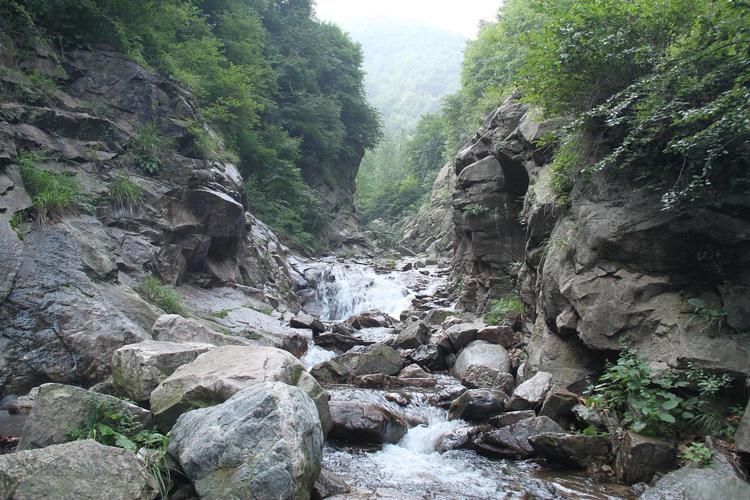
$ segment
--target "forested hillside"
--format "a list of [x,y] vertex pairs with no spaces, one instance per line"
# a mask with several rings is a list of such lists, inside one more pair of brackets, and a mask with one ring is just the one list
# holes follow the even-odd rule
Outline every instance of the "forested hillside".
[[343,19],[338,23],[355,41],[361,44],[364,56],[365,87],[369,102],[382,114],[384,127],[387,132],[397,134],[412,131],[422,114],[436,112],[441,106],[443,97],[458,90],[460,83],[460,71],[465,41],[463,36],[445,31],[436,27],[408,20],[394,19]]
[[[309,248],[326,227],[332,208],[307,186],[323,187],[317,190],[330,193],[353,178],[365,148],[374,146],[380,134],[377,115],[366,102],[362,82],[362,51],[338,27],[312,19],[312,1],[217,0],[198,2],[171,0],[157,2],[108,0],[6,1],[2,3],[2,23],[14,35],[45,38],[54,46],[68,47],[80,45],[105,44],[124,52],[134,60],[153,67],[191,89],[200,104],[202,116],[222,135],[226,157],[238,163],[245,180],[251,210],[279,231]],[[218,153],[208,137],[200,140],[208,158]],[[148,146],[157,154],[154,140]]]

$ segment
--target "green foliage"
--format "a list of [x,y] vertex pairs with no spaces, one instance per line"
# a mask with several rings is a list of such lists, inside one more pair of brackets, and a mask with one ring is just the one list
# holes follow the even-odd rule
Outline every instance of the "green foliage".
[[118,173],[110,186],[110,196],[115,206],[132,210],[141,200],[142,188],[122,173]]
[[371,221],[367,226],[377,246],[382,250],[386,250],[394,248],[398,242],[398,235],[392,225],[381,219],[376,219]]
[[194,120],[190,120],[187,125],[187,129],[193,137],[196,150],[202,158],[209,160],[215,160],[219,159],[219,155],[220,147],[218,143],[218,139],[211,136],[207,130],[201,124]]
[[138,285],[136,289],[139,294],[147,301],[157,306],[169,314],[177,314],[183,316],[187,315],[184,305],[183,298],[175,288],[162,282],[157,276],[146,276]]
[[511,293],[497,300],[492,300],[489,304],[488,308],[484,316],[485,323],[489,325],[502,325],[509,317],[513,313],[521,315],[525,313],[525,306],[519,295],[515,293]]
[[686,326],[690,326],[694,320],[698,320],[702,321],[704,325],[704,331],[708,337],[720,336],[725,327],[727,312],[722,309],[715,309],[709,306],[701,298],[689,298],[688,303],[694,307],[694,312]]
[[657,377],[646,362],[632,348],[623,348],[616,363],[608,363],[597,385],[590,387],[587,405],[607,407],[621,415],[623,424],[635,432],[656,436],[671,436],[680,431],[685,432],[691,430],[718,435],[726,435],[729,416],[723,415],[719,419],[722,423],[721,428],[713,427],[709,417],[717,409],[716,400],[720,391],[728,387],[732,379],[726,375],[721,376],[710,374],[691,365],[686,373],[668,371]]
[[34,87],[47,97],[50,98],[54,96],[59,90],[59,86],[54,80],[44,73],[42,71],[34,69],[29,72],[27,76],[32,87]]
[[133,165],[146,174],[155,174],[159,169],[161,165],[160,156],[165,149],[169,147],[170,143],[168,139],[163,135],[155,123],[148,123],[141,126],[134,137],[130,141],[128,148],[128,156]]
[[230,311],[224,308],[219,310],[211,312],[211,316],[222,319],[227,317]]
[[701,467],[707,466],[711,464],[713,457],[713,452],[702,443],[694,442],[685,447],[680,454],[681,458],[686,461],[691,462]]
[[10,227],[15,231],[17,235],[19,240],[23,240],[25,233],[25,227],[29,220],[29,214],[25,211],[20,211],[15,213],[14,213],[9,222]]
[[148,429],[134,419],[133,414],[126,409],[126,402],[122,400],[106,400],[91,398],[88,401],[90,408],[86,424],[81,429],[73,429],[70,433],[70,437],[77,440],[82,439],[92,439],[104,445],[123,448],[135,453],[142,448],[148,449],[147,453],[140,458],[146,470],[156,480],[160,490],[161,498],[167,498],[170,471],[166,458],[170,437],[152,429]]
[[482,215],[487,213],[491,210],[489,207],[476,203],[470,203],[463,207],[463,211],[466,215],[473,216],[477,216]]
[[586,158],[585,143],[582,132],[576,131],[567,134],[563,137],[557,150],[554,155],[551,167],[551,187],[557,195],[556,202],[558,206],[564,206],[568,204],[570,199],[569,197],[577,173],[585,167]]
[[[374,146],[380,136],[379,117],[364,99],[361,50],[337,27],[314,20],[311,0],[272,2],[261,0],[213,0],[208,2],[131,0],[9,0],[0,6],[7,21],[19,35],[37,33],[62,48],[101,42],[117,48],[142,64],[149,65],[189,87],[199,103],[200,113],[221,135],[227,151],[235,152],[242,175],[252,180],[251,191],[262,195],[250,199],[262,219],[289,238],[299,237],[303,246],[311,247],[315,236],[325,230],[327,217],[317,206],[306,182],[315,185],[324,177],[330,185],[349,175],[365,149]],[[130,162],[145,173],[154,174],[160,167],[160,152],[168,146],[154,124],[148,124],[132,140]],[[201,127],[189,127],[200,155],[212,160],[220,147]]]
[[40,153],[32,152],[24,152],[19,155],[20,172],[25,187],[31,198],[40,220],[45,221],[90,208],[90,203],[87,197],[81,193],[80,187],[75,177],[66,173],[53,173],[41,168],[41,163],[46,159]]

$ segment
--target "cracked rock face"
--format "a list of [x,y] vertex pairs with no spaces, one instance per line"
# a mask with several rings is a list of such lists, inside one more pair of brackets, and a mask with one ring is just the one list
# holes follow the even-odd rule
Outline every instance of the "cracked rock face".
[[[297,302],[284,247],[267,227],[246,212],[242,178],[234,165],[202,155],[191,127],[199,126],[210,139],[216,136],[202,123],[188,92],[111,50],[71,50],[58,58],[55,51],[33,48],[28,64],[55,80],[59,88],[51,97],[33,89],[13,63],[2,68],[0,79],[11,91],[0,107],[0,311],[0,395],[23,394],[35,386],[48,381],[92,385],[110,375],[112,354],[120,347],[152,338],[151,327],[163,311],[144,301],[134,289],[141,279],[151,273],[177,286],[195,282],[197,291],[186,298],[186,307],[211,319],[214,310],[200,311],[204,305],[222,302],[212,295],[211,286],[226,286],[216,297],[233,293],[232,301],[262,309],[272,304]],[[32,201],[20,175],[20,157],[30,150],[39,153],[36,168],[71,178],[94,206],[84,214],[53,215],[45,225],[32,222],[17,225],[32,208]],[[302,344],[296,334],[265,314],[244,311],[239,305],[231,321],[204,322],[217,330],[264,343],[299,351]],[[145,127],[154,127],[162,138],[158,172],[147,174],[133,161],[132,142]],[[118,205],[111,197],[114,182],[125,177],[140,191],[139,201],[131,206]],[[13,216],[17,233],[9,227]]]

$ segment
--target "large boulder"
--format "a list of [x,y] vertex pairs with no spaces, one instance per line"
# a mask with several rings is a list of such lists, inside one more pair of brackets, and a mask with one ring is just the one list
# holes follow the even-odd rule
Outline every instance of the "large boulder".
[[581,434],[557,433],[542,433],[528,439],[536,455],[555,463],[570,467],[584,469],[591,464],[604,464],[609,462],[611,440],[609,435],[588,436]]
[[446,351],[458,353],[462,349],[469,344],[477,340],[479,325],[472,323],[461,323],[459,324],[451,325],[445,330],[443,340],[440,345],[443,346]]
[[663,472],[671,469],[674,465],[676,457],[676,449],[673,443],[645,436],[629,431],[624,431],[616,442],[614,453],[615,453],[614,470],[618,480],[627,484],[632,484],[640,482],[649,482],[657,472]]
[[508,403],[508,408],[511,410],[537,409],[542,403],[552,384],[552,378],[551,374],[544,372],[539,372],[530,379],[524,382],[515,389]]
[[553,386],[548,392],[545,398],[540,411],[540,416],[547,416],[559,423],[565,427],[569,427],[574,420],[574,416],[572,410],[578,403],[579,399],[578,395],[560,386]]
[[131,399],[140,402],[147,401],[154,389],[180,366],[191,362],[199,355],[215,347],[211,344],[147,341],[123,347],[113,353],[112,379],[119,392]]
[[179,463],[187,477],[192,481],[200,497],[208,499],[235,498],[258,499],[274,498],[307,499],[319,474],[324,438],[315,404],[302,389],[279,382],[267,383],[259,382],[243,389],[221,404],[188,412],[179,418],[172,431],[169,452]]
[[348,382],[359,376],[376,374],[393,375],[397,374],[406,364],[398,352],[385,344],[380,343],[367,346],[358,346],[343,354],[328,361],[317,364],[309,371],[320,383],[343,383]]
[[210,344],[218,346],[233,345],[254,345],[255,343],[247,339],[220,333],[213,330],[196,320],[191,318],[185,318],[181,316],[172,314],[167,314],[159,317],[152,327],[154,339],[159,341],[181,343],[201,343]]
[[534,455],[534,450],[530,442],[530,438],[537,435],[550,432],[557,433],[563,432],[562,428],[556,423],[547,417],[535,417],[526,419],[506,427],[483,433],[475,440],[476,449],[484,454],[507,457],[527,458]]
[[150,402],[154,416],[162,429],[168,430],[181,414],[193,409],[220,404],[242,389],[264,382],[280,382],[299,387],[314,401],[318,411],[324,432],[328,431],[331,426],[327,394],[305,369],[301,362],[289,353],[272,347],[254,346],[221,346],[199,356],[191,363],[181,366],[152,392]]
[[429,342],[431,330],[428,324],[419,320],[408,323],[400,332],[396,338],[394,344],[395,347],[403,349],[414,349]]
[[503,412],[505,408],[506,394],[500,391],[483,389],[471,389],[466,391],[451,403],[448,414],[449,420],[463,419],[469,421],[483,421],[488,419]]
[[738,476],[727,456],[721,453],[714,453],[713,463],[706,467],[702,467],[692,464],[666,474],[656,481],[654,485],[643,493],[639,498],[643,500],[680,500],[684,499],[699,500],[730,499],[750,499],[750,485]]
[[0,498],[23,500],[52,499],[92,499],[152,500],[159,495],[157,481],[147,471],[131,451],[102,445],[92,440],[84,440],[0,456]]
[[115,397],[97,393],[73,386],[58,384],[44,384],[39,389],[34,401],[32,410],[25,424],[23,434],[19,441],[18,450],[29,450],[73,441],[72,433],[86,428],[91,418],[104,408],[110,413],[128,413],[136,423],[146,427],[151,424],[151,415],[149,411]]
[[500,345],[492,344],[482,341],[475,341],[462,350],[453,366],[452,373],[466,385],[470,387],[484,387],[497,389],[510,392],[513,388],[514,378],[510,372],[510,358],[505,348]]
[[352,443],[376,444],[391,443],[396,443],[407,433],[407,422],[389,406],[369,398],[361,398],[346,396],[334,396],[329,403],[333,425],[328,437]]
[[426,345],[422,345],[409,354],[409,359],[415,363],[431,371],[438,371],[443,370],[447,367],[444,353],[437,345],[431,344]]

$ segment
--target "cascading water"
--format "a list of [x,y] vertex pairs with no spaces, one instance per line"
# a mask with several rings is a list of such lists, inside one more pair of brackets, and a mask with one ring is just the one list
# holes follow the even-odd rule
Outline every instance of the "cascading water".
[[[353,262],[329,262],[315,268],[318,272],[317,286],[315,292],[315,304],[321,319],[325,321],[340,321],[357,314],[372,310],[376,310],[397,318],[402,311],[408,309],[417,292],[429,294],[439,286],[443,279],[436,276],[426,276],[417,270],[401,271],[394,271],[387,273],[379,273],[371,266]],[[430,273],[436,269],[424,268]]]

